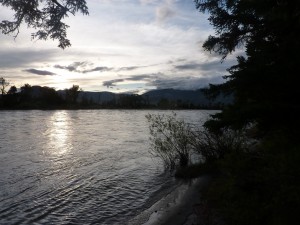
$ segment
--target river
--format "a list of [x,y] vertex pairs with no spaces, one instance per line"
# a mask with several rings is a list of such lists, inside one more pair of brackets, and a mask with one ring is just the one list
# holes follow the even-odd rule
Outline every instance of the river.
[[[78,110],[68,111],[64,110],[50,111],[31,110],[29,111],[0,111],[0,224],[110,224],[125,224],[130,219],[149,207],[178,182],[164,169],[159,159],[149,154],[149,137],[148,124],[145,117],[148,113],[157,114],[170,114],[172,111],[144,110]],[[184,110],[175,112],[188,122],[201,124],[213,112],[202,110]]]

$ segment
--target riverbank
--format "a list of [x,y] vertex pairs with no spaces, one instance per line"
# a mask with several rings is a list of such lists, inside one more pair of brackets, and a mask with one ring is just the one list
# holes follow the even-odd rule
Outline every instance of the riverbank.
[[195,207],[201,203],[201,195],[200,191],[207,185],[210,179],[207,175],[202,177],[184,182],[171,192],[162,198],[149,208],[131,220],[128,225],[178,225],[189,225],[196,224],[197,218],[195,214]]

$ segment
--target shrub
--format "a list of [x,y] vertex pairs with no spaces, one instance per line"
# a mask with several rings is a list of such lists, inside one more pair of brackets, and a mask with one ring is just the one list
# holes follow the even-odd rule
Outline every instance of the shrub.
[[224,158],[225,154],[232,152],[236,152],[248,149],[249,143],[246,138],[243,131],[239,130],[238,131],[229,129],[224,130],[219,133],[215,133],[211,132],[207,129],[201,130],[199,129],[193,132],[194,137],[192,145],[195,151],[200,154],[204,161],[211,161],[219,159]]
[[182,167],[187,166],[190,162],[191,153],[195,153],[200,156],[202,162],[209,162],[224,158],[225,155],[232,152],[247,151],[250,145],[249,139],[247,139],[243,130],[236,131],[229,129],[224,130],[218,133],[214,133],[205,128],[197,126],[193,127],[191,126],[182,119],[177,119],[175,112],[171,115],[158,115],[148,114],[146,117],[149,123],[150,133],[150,138],[151,146],[150,150],[152,154],[161,158],[166,166],[172,169],[178,164]]
[[192,147],[191,143],[194,136],[190,127],[190,126],[181,119],[177,119],[175,112],[171,115],[158,115],[148,114],[146,117],[149,123],[150,133],[151,151],[154,155],[158,156],[162,159],[166,166],[172,169],[178,164],[182,167],[189,165]]

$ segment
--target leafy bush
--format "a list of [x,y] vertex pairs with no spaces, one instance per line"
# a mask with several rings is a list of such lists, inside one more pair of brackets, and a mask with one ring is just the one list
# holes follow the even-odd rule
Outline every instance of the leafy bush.
[[149,123],[150,132],[151,152],[162,159],[166,166],[172,169],[178,164],[182,167],[187,166],[190,162],[191,153],[195,153],[200,156],[202,162],[209,162],[224,158],[225,154],[232,152],[244,151],[249,148],[249,142],[246,141],[245,132],[243,131],[236,131],[228,129],[223,131],[222,133],[214,133],[202,127],[192,127],[182,119],[177,119],[175,112],[171,115],[156,115],[148,114],[146,117]]
[[194,136],[190,126],[181,119],[177,119],[175,112],[171,115],[156,115],[148,114],[146,117],[150,125],[149,125],[151,137],[150,136],[151,146],[151,153],[158,156],[162,159],[166,166],[172,169],[178,164],[183,167],[189,164],[192,147],[191,143]]
[[194,137],[192,145],[195,151],[201,155],[205,161],[212,161],[217,159],[224,158],[225,154],[232,152],[235,152],[243,150],[244,151],[249,148],[249,143],[246,138],[244,132],[240,130],[238,131],[227,129],[220,133],[216,133],[210,132],[208,129],[200,130],[199,129],[193,132]]

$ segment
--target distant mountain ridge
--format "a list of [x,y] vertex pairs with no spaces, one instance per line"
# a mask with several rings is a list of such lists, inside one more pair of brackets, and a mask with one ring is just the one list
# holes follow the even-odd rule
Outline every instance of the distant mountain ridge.
[[220,109],[225,105],[232,103],[233,98],[226,96],[219,96],[213,100],[208,98],[205,94],[203,89],[195,90],[158,89],[156,90],[152,90],[140,95],[136,94],[124,93],[98,92],[80,91],[79,86],[74,86],[70,89],[60,90],[57,91],[53,88],[27,85],[23,87],[20,92],[12,93],[0,96],[0,109]]
[[[228,104],[232,102],[232,97],[228,97],[220,96],[213,100],[212,100],[205,96],[205,95],[202,89],[196,90],[187,90],[165,89],[158,89],[156,90],[151,90],[141,95],[133,95],[136,96],[140,96],[142,101],[148,104],[157,106],[158,105],[166,103],[181,104],[187,104],[195,106],[205,106],[220,105],[220,104],[224,105]],[[87,100],[92,101],[96,104],[105,104],[113,102],[117,102],[125,96],[132,96],[133,94],[122,93],[102,92],[92,92],[84,91],[79,94],[79,101]]]

